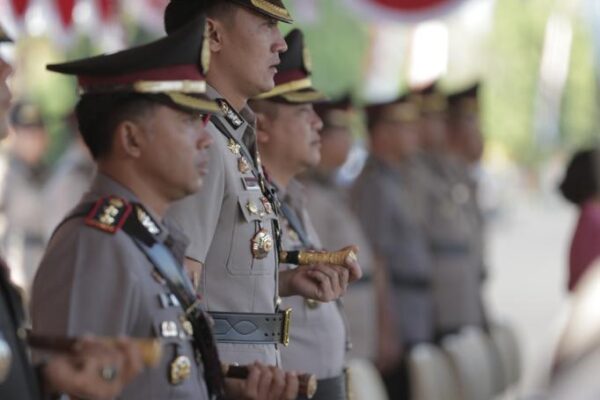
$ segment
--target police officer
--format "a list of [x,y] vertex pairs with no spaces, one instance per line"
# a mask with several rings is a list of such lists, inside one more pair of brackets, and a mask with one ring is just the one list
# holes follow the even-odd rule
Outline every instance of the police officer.
[[398,356],[397,339],[390,323],[388,298],[389,292],[388,284],[381,266],[376,261],[370,244],[350,204],[350,197],[345,187],[340,184],[336,176],[339,169],[346,161],[353,142],[351,127],[355,114],[350,96],[346,95],[336,100],[314,104],[315,110],[323,122],[323,128],[320,132],[321,146],[321,159],[319,164],[304,177],[306,196],[306,208],[324,248],[332,249],[342,248],[349,243],[355,243],[360,250],[358,257],[365,276],[349,287],[344,299],[344,307],[347,316],[352,345],[347,357],[368,359],[383,367],[387,364],[395,362]]
[[[310,79],[311,71],[310,56],[300,30],[294,29],[285,38],[288,49],[282,56],[282,61],[275,79],[276,84],[274,88],[251,102],[251,106],[257,113],[257,132],[258,144],[268,176],[276,188],[281,202],[281,213],[279,218],[282,229],[281,247],[284,251],[319,249],[321,244],[308,215],[302,186],[294,177],[318,163],[320,158],[320,141],[319,132],[323,124],[311,104],[325,100],[325,96],[313,87]],[[320,381],[315,399],[346,399],[346,385],[343,369],[347,333],[340,304],[333,302],[317,303],[300,296],[284,297],[283,306],[292,308],[295,313],[290,338],[290,346],[281,350],[282,362],[285,369],[305,370],[315,374]],[[344,266],[313,265],[298,267],[310,270],[312,278],[322,282],[334,292],[345,291],[349,279],[355,280],[360,274],[359,265],[350,265],[347,271]],[[280,271],[294,270],[295,266],[281,263]]]
[[[34,369],[30,364],[24,342],[24,312],[20,295],[10,281],[9,270],[4,261],[0,260],[0,398],[5,399],[35,400],[40,399],[42,395],[56,394],[61,392],[92,399],[109,398],[118,394],[124,385],[141,370],[141,358],[139,352],[129,340],[121,339],[116,346],[105,344],[95,339],[89,338],[80,341],[74,354],[62,355],[55,354]],[[0,138],[5,138],[8,132],[7,115],[11,97],[6,81],[11,72],[9,65],[0,57]],[[98,373],[102,370],[116,372],[111,380],[106,380]],[[0,43],[11,41],[0,26]]]
[[292,19],[280,0],[226,0],[200,2],[183,0],[173,0],[166,9],[165,18],[167,32],[173,32],[192,16],[201,12],[207,12],[208,49],[211,55],[211,63],[207,78],[209,97],[216,100],[223,114],[212,118],[207,128],[216,143],[209,150],[209,173],[204,190],[174,205],[169,215],[181,226],[192,242],[186,254],[191,272],[196,275],[203,267],[202,280],[198,286],[206,308],[216,323],[214,328],[221,356],[226,362],[249,363],[257,360],[273,365],[280,363],[278,346],[287,342],[288,314],[280,306],[279,296],[301,294],[326,301],[340,296],[323,287],[324,283],[315,281],[305,268],[279,274],[277,268],[277,240],[278,230],[275,195],[267,186],[256,145],[255,116],[246,104],[248,99],[273,89],[280,53],[286,50],[286,45],[277,25],[278,21],[288,22]]
[[77,335],[87,332],[112,336],[124,334],[142,337],[162,338],[164,353],[158,368],[146,371],[125,389],[123,397],[129,399],[194,399],[223,398],[225,388],[230,398],[295,398],[298,385],[296,376],[259,365],[251,367],[248,379],[242,384],[224,386],[220,363],[207,319],[199,309],[197,296],[181,265],[187,243],[185,237],[162,220],[170,203],[196,191],[207,172],[207,149],[212,140],[203,127],[203,118],[217,110],[217,104],[204,96],[206,87],[204,77],[210,61],[204,47],[204,18],[199,16],[175,34],[147,45],[117,53],[48,67],[53,71],[76,75],[84,94],[77,106],[77,115],[81,132],[98,166],[98,174],[89,192],[54,234],[34,282],[32,311],[33,329],[42,334]]
[[18,278],[22,287],[28,291],[45,247],[44,224],[44,217],[42,211],[37,202],[43,193],[43,188],[47,178],[48,169],[44,162],[44,157],[48,148],[49,138],[40,108],[35,102],[23,101],[14,105],[10,114],[10,122],[15,134],[8,153],[8,167],[5,178],[4,189],[1,196],[1,206],[6,216],[7,230],[5,239],[5,245],[8,250],[8,255],[14,267],[19,268]]
[[[371,154],[363,170],[352,187],[352,196],[354,208],[377,254],[382,259],[391,283],[391,302],[400,342],[406,352],[416,344],[433,340],[433,307],[431,291],[432,275],[432,265],[426,236],[420,224],[418,209],[420,205],[416,202],[407,184],[406,165],[418,151],[418,135],[417,124],[420,111],[407,95],[393,101],[370,105],[366,109]],[[391,398],[403,398],[407,396],[407,376],[404,364],[383,374]]]
[[435,304],[435,328],[437,341],[449,334],[455,333],[467,325],[482,326],[484,319],[480,294],[481,284],[481,255],[474,251],[475,235],[473,214],[469,210],[473,197],[472,191],[456,157],[451,154],[449,149],[450,131],[450,112],[447,98],[433,85],[418,93],[421,110],[421,129],[422,147],[417,170],[419,179],[414,179],[412,186],[421,199],[420,203],[425,205],[422,223],[427,235],[433,262],[433,292]]

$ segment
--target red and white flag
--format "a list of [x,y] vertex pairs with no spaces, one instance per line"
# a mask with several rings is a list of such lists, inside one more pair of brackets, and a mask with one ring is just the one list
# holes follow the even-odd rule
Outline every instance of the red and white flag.
[[441,15],[448,13],[467,0],[344,0],[347,4],[361,15],[373,19],[380,19],[410,22],[418,22],[438,17]]

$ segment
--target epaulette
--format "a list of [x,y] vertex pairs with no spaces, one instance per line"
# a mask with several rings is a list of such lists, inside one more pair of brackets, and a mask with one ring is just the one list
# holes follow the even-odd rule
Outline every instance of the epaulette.
[[88,225],[109,233],[113,234],[122,228],[132,211],[133,207],[130,203],[123,199],[114,196],[102,197],[97,201],[85,218],[85,223]]

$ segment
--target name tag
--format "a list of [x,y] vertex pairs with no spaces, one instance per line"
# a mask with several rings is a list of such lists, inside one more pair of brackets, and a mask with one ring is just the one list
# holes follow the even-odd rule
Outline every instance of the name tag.
[[246,191],[247,190],[260,190],[259,180],[255,177],[243,177],[242,180],[243,185]]

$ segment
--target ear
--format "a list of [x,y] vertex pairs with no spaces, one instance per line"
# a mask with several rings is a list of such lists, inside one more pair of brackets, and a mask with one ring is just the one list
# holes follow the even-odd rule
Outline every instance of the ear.
[[120,154],[127,158],[134,158],[136,159],[141,157],[147,138],[144,129],[139,124],[129,120],[125,120],[118,125],[116,129],[115,144],[118,146]]
[[223,34],[222,23],[216,19],[210,18],[206,18],[207,35],[210,49],[211,53],[215,53],[219,52],[222,48],[223,44]]
[[257,142],[265,144],[270,141],[269,126],[269,121],[265,114],[261,113],[256,113],[256,132]]

